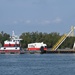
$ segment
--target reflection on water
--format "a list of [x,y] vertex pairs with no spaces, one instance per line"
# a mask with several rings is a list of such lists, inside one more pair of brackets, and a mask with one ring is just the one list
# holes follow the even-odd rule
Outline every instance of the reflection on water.
[[1,54],[0,57],[0,75],[75,75],[75,54],[25,54],[19,55],[11,54],[7,55]]

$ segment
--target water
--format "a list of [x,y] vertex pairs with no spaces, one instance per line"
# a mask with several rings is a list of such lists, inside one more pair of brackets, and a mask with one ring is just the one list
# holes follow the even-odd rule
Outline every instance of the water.
[[75,75],[75,54],[24,54],[20,55],[10,54],[1,54],[0,57],[0,75]]

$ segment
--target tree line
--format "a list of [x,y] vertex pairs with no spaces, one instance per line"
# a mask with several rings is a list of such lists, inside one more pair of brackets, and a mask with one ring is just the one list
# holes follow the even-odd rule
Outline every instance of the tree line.
[[[23,47],[27,48],[27,46],[29,43],[42,42],[46,43],[48,48],[52,48],[56,43],[63,35],[59,35],[61,34],[56,32],[49,33],[35,32],[24,32],[26,33],[22,33],[20,37],[23,39],[21,42],[22,47],[25,48]],[[62,48],[73,48],[74,40],[75,42],[75,37],[67,37],[65,41],[61,44],[59,48],[61,49]]]
[[[25,32],[21,34],[20,37],[20,38],[24,40],[21,41],[21,47],[23,48],[27,48],[27,47],[29,43],[42,42],[46,43],[48,48],[52,48],[56,43],[63,35],[59,35],[61,34],[56,32],[49,33],[35,32]],[[75,37],[67,37],[67,39],[61,44],[59,48],[61,49],[62,48],[73,48],[74,40],[75,42]],[[6,33],[4,33],[3,30],[0,34],[0,42],[2,45],[3,46],[5,40],[9,40],[10,39],[10,35]]]

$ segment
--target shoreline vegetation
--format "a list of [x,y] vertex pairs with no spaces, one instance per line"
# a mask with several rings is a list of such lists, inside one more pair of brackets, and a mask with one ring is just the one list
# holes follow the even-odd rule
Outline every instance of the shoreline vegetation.
[[[59,35],[61,34],[56,32],[49,33],[35,32],[23,32],[19,37],[24,40],[21,41],[21,47],[23,48],[27,48],[27,47],[29,43],[42,42],[46,43],[48,48],[52,48],[56,43],[64,34],[63,35]],[[72,49],[70,48],[73,48],[74,40],[75,42],[75,37],[67,37],[65,41],[58,47],[61,49],[68,48]],[[10,40],[10,37],[11,35],[2,31],[0,34],[0,46],[3,46],[5,40]]]

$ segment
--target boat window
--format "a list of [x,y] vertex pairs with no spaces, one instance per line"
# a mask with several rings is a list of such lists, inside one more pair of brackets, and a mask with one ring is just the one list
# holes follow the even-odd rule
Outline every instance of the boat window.
[[5,46],[4,49],[6,49]]
[[15,40],[12,41],[15,42]]
[[14,48],[17,49],[17,48],[18,47]]

